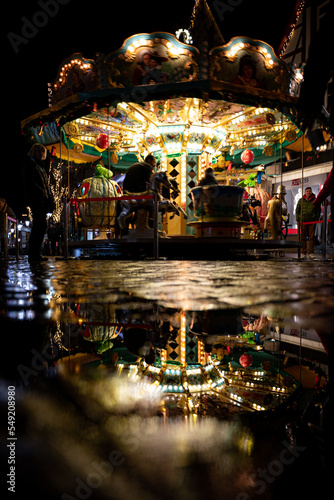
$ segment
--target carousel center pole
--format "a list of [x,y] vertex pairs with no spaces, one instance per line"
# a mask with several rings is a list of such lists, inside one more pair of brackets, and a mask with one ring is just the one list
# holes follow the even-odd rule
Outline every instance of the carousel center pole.
[[[303,218],[303,202],[304,182],[304,134],[303,132],[302,139],[302,147],[301,162],[302,176],[302,180],[301,187],[302,185],[301,200],[301,218]],[[298,239],[299,243],[298,250],[298,258],[302,257],[301,256],[301,230],[302,220],[298,223]]]
[[280,145],[280,162],[281,160],[280,171],[281,191],[279,198],[280,198],[280,206],[279,204],[280,210],[280,214],[279,212],[280,220],[280,238],[282,241],[283,237],[282,223],[283,207],[282,199],[283,185],[283,129],[283,115],[281,112],[281,121],[280,119],[282,133]]
[[158,226],[159,208],[158,193],[154,192],[154,200],[153,221],[153,257],[156,259],[160,258],[159,257],[159,235]]
[[327,257],[327,214],[328,200],[325,200],[323,206],[323,213],[322,232],[322,260],[325,260]]

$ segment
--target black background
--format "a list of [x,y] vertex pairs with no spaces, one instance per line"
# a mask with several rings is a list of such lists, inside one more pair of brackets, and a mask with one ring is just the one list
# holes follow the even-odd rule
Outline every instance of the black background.
[[[120,48],[125,39],[137,33],[150,33],[156,31],[168,32],[174,34],[178,28],[189,28],[195,0],[171,0],[167,2],[147,1],[140,4],[129,0],[85,2],[78,0],[42,0],[34,0],[27,2],[6,2],[5,11],[3,5],[3,55],[2,88],[3,110],[2,163],[0,172],[2,191],[12,165],[20,161],[20,156],[25,155],[20,126],[20,121],[48,107],[47,83],[56,79],[58,69],[64,59],[75,53],[82,53],[84,57],[93,58],[97,52],[107,54]],[[247,36],[265,41],[276,50],[284,36],[296,2],[292,0],[281,0],[277,2],[270,2],[262,0],[207,0],[225,41],[235,36]],[[27,24],[26,20],[36,25],[36,20],[42,24],[29,39],[24,36],[24,28]],[[38,16],[38,12],[44,12],[41,3],[49,4],[58,11],[53,15]],[[16,51],[10,37],[25,37],[25,43],[18,40]]]

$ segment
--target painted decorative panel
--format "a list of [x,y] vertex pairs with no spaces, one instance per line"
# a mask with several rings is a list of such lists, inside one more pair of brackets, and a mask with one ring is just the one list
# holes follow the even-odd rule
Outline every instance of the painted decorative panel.
[[152,33],[135,35],[127,39],[119,50],[108,55],[105,59],[107,79],[108,86],[111,85],[124,87],[136,85],[151,85],[190,81],[196,78],[198,70],[197,64],[195,60],[198,53],[196,48],[179,42],[174,36],[167,33]]

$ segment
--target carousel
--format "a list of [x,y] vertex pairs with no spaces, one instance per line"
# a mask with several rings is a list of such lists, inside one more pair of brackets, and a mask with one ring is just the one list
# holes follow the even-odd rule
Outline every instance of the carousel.
[[[128,250],[133,243],[153,248],[154,254],[171,255],[178,245],[177,255],[186,254],[193,248],[208,244],[226,248],[276,248],[289,245],[283,236],[282,223],[289,216],[284,210],[284,186],[274,204],[269,193],[267,167],[283,163],[284,148],[294,143],[302,134],[295,123],[297,98],[293,94],[297,85],[295,76],[266,42],[237,36],[224,45],[192,44],[190,37],[156,32],[148,34],[137,34],[128,38],[118,50],[87,60],[80,52],[63,61],[53,82],[49,84],[50,107],[22,121],[22,129],[28,140],[41,143],[50,151],[56,208],[55,219],[63,220],[65,231],[65,252],[68,256],[75,248],[84,249],[101,246]],[[132,164],[144,161],[149,154],[154,156],[158,166],[144,192],[139,193],[123,192],[122,185],[128,169]],[[209,169],[213,173],[214,183],[201,183]]]
[[151,403],[158,415],[165,417],[181,416],[193,418],[197,416],[218,416],[222,418],[245,414],[269,415],[280,409],[290,407],[299,395],[301,386],[294,371],[285,363],[280,351],[280,340],[274,340],[268,336],[269,327],[276,324],[276,320],[265,316],[252,316],[239,309],[198,311],[186,310],[172,310],[146,302],[141,309],[125,310],[111,304],[73,304],[69,310],[67,326],[72,337],[75,333],[75,339],[70,345],[65,342],[66,336],[53,338],[52,345],[57,347],[58,358],[55,365],[61,373],[90,374],[111,384],[104,397],[109,398],[112,391],[119,391],[123,406],[125,400],[138,410]]

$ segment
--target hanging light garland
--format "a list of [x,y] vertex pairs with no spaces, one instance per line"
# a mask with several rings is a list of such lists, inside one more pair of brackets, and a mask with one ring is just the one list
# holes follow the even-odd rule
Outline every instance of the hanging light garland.
[[296,27],[299,18],[302,13],[303,10],[305,5],[305,0],[301,0],[301,1],[297,9],[295,21],[291,26],[291,27],[290,31],[285,40],[285,41],[282,46],[279,56],[281,58],[283,57],[289,43],[292,37]]
[[187,29],[180,29],[175,32],[175,35],[180,41],[182,36],[184,43],[188,44],[192,44],[193,42],[193,40],[189,30]]
[[52,214],[53,221],[57,223],[60,222],[61,217],[61,213],[63,205],[61,201],[68,193],[68,187],[62,187],[62,163],[58,162],[56,166],[52,169],[52,173],[55,183],[50,185],[51,190],[55,203],[56,207]]
[[76,58],[63,65],[59,73],[59,77],[57,82],[55,83],[54,84],[54,90],[57,91],[66,81],[66,74],[76,66],[81,70],[86,71],[90,70],[94,67],[92,62],[85,61],[79,60],[81,59]]

